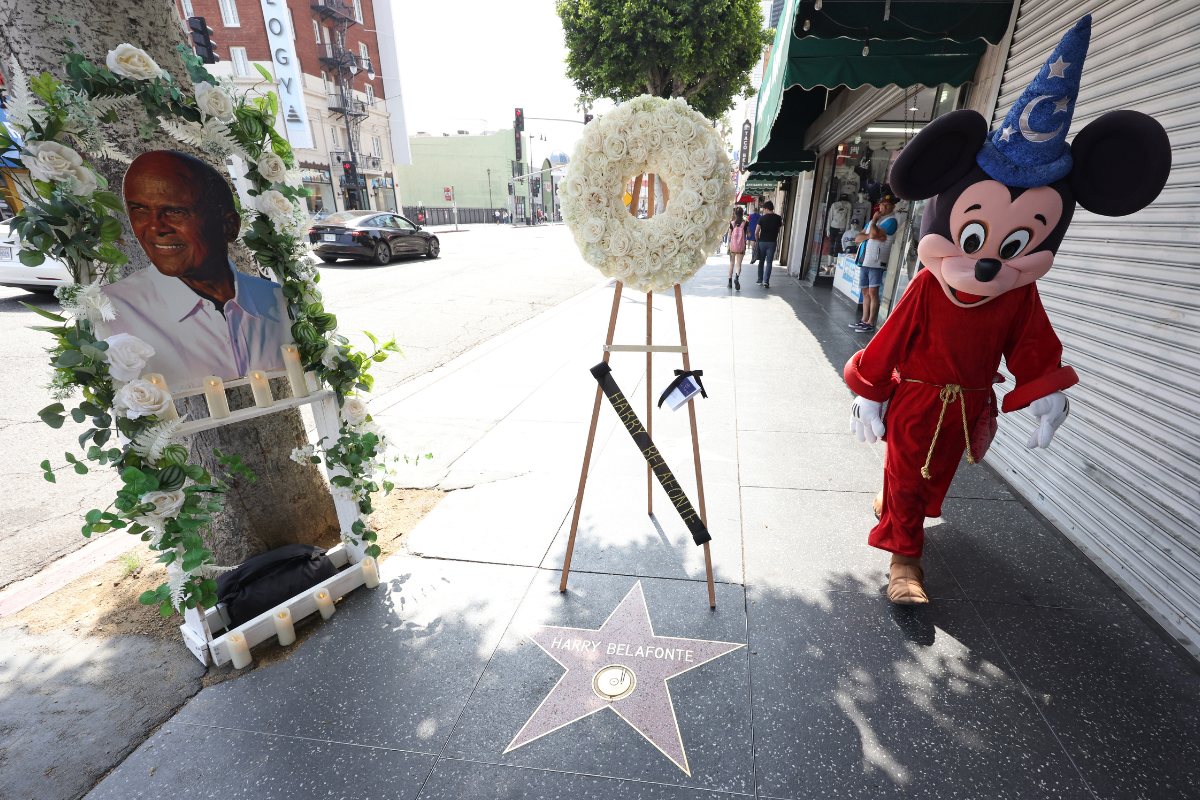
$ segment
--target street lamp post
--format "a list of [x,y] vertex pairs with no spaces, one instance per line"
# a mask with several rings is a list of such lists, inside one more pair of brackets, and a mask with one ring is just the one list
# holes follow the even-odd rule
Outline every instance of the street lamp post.
[[492,207],[493,200],[492,195],[492,190],[490,174],[491,171],[489,167],[487,170],[489,190],[489,211]]

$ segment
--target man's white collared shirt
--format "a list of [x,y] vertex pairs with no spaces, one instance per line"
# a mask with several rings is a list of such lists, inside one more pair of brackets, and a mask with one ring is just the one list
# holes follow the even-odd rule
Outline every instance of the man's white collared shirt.
[[125,332],[142,339],[154,349],[155,354],[148,362],[142,373],[161,373],[172,392],[200,387],[203,376],[214,375],[228,381],[247,375],[252,369],[269,370],[284,369],[280,347],[291,340],[287,307],[279,284],[240,273],[231,266],[236,286],[235,297],[225,303],[223,314],[212,301],[197,294],[180,279],[164,275],[151,266],[102,289],[112,302],[118,316],[109,325],[113,333]]

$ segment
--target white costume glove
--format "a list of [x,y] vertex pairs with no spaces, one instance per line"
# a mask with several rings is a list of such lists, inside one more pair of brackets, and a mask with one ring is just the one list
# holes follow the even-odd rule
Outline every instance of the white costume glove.
[[852,407],[851,433],[855,435],[860,442],[869,442],[873,443],[887,431],[882,417],[887,403],[880,403],[860,396],[855,398]]
[[1051,442],[1057,430],[1066,419],[1069,413],[1069,404],[1065,395],[1059,390],[1050,395],[1040,398],[1029,405],[1029,409],[1037,419],[1039,425],[1033,432],[1027,442],[1027,448],[1047,448]]

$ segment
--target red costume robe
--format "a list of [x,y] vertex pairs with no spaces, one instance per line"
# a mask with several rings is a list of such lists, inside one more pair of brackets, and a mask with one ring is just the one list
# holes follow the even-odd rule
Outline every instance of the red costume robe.
[[[951,302],[934,274],[923,268],[912,281],[901,300],[872,341],[848,361],[843,374],[848,385],[856,394],[877,402],[891,401],[886,410],[886,452],[882,517],[869,536],[868,544],[900,555],[918,558],[922,555],[924,518],[940,516],[942,503],[966,447],[960,402],[965,403],[967,427],[971,432],[992,397],[991,388],[1002,354],[1017,386],[1004,397],[1003,412],[1019,410],[1035,400],[1078,383],[1074,370],[1061,364],[1062,346],[1048,319],[1035,284],[1015,288],[976,308],[963,308]],[[956,383],[965,391],[947,405],[929,466],[930,480],[921,476],[942,410],[941,387]]]

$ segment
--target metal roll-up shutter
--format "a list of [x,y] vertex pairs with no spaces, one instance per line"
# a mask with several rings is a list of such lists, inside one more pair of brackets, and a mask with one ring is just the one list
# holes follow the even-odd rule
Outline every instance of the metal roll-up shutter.
[[1200,10],[1194,0],[1131,3],[1126,0],[1024,0],[1020,7],[994,118],[996,127],[1051,52],[1061,35],[1085,13],[1093,14],[1092,35],[1072,124],[1072,137],[1103,112],[1130,108],[1154,116],[1167,130],[1173,149],[1173,169],[1167,186],[1152,206],[1126,218],[1106,218],[1078,209],[1050,273],[1037,283],[1043,300],[1065,349],[1063,361],[1077,369],[1082,383],[1068,391],[1072,412],[1048,451],[1028,451],[1024,444],[1034,425],[1028,411],[1008,415],[987,460],[1190,650],[1200,657],[1200,206],[1196,201],[1200,172]]

